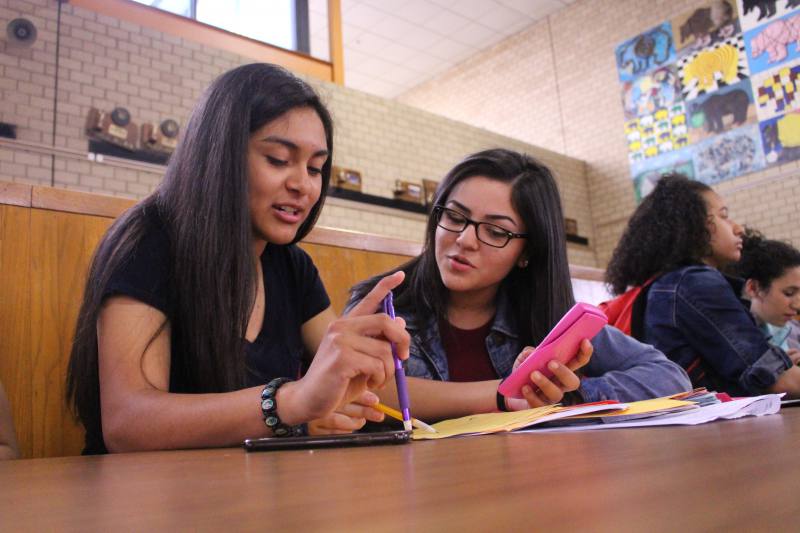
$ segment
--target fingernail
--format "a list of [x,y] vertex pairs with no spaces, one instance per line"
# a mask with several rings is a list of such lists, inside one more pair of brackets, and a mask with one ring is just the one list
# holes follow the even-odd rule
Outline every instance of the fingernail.
[[377,395],[369,391],[366,391],[365,394],[366,398],[365,399],[368,404],[376,404],[380,401]]
[[522,390],[523,392],[523,394],[527,395],[532,393],[532,391],[531,387],[527,386],[524,386]]
[[539,371],[535,371],[532,376],[535,381],[537,381],[541,380],[543,376]]
[[558,369],[559,366],[557,362],[555,361],[551,361],[548,363],[548,367],[550,370],[554,370]]

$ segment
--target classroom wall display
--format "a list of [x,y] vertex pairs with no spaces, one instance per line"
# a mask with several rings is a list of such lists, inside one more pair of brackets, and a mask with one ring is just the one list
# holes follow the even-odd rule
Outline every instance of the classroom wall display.
[[664,23],[620,44],[616,50],[616,56],[619,75],[621,82],[630,81],[656,67],[674,62],[675,58],[675,49],[673,44],[672,33],[669,23]]
[[800,159],[800,112],[794,112],[764,121],[759,124],[765,158],[767,164],[784,163]]
[[800,6],[800,0],[737,0],[737,6],[740,14],[740,19],[742,31],[748,31],[756,27],[761,26],[794,10],[795,8]]
[[629,159],[632,163],[645,160],[671,151],[688,144],[688,128],[686,124],[686,115],[683,103],[678,103],[668,108],[660,108],[653,113],[632,119],[626,123],[626,137],[628,141]]
[[694,178],[708,184],[713,184],[740,175],[760,170],[765,167],[765,159],[758,124],[736,129],[721,135],[712,137],[698,145],[694,151],[694,161],[695,167]]
[[675,65],[659,68],[630,81],[623,83],[623,104],[626,120],[634,119],[638,117],[655,113],[658,109],[669,108],[674,104],[681,101],[681,91]]
[[694,168],[692,148],[686,147],[631,165],[634,182],[634,190],[637,203],[650,192],[663,174],[674,172],[678,172],[690,178],[694,178]]
[[673,37],[678,56],[682,57],[690,53],[698,51],[722,40],[727,39],[741,32],[739,25],[737,6],[730,1],[722,0],[715,0],[692,11],[688,11],[672,20]]
[[687,112],[689,128],[689,143],[697,143],[711,136],[719,134],[744,125],[757,122],[757,114],[752,92],[751,84],[747,81],[742,82],[720,89],[715,92],[698,97],[686,104],[688,108]]
[[694,179],[711,184],[800,158],[800,33],[800,0],[709,0],[622,43],[615,48],[618,75],[622,88],[624,128],[636,201],[646,196],[663,173],[678,171]]

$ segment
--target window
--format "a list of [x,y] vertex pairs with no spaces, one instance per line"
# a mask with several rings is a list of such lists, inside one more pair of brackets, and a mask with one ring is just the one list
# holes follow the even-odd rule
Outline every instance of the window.
[[309,54],[309,43],[308,0],[133,0],[139,3],[180,15],[247,37],[287,49]]

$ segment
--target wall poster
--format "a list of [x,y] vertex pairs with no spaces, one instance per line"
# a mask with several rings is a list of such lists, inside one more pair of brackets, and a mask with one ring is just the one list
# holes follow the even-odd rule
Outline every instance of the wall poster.
[[621,43],[616,49],[617,70],[621,84],[629,162],[637,201],[646,196],[663,173],[676,171],[708,184],[712,184],[800,158],[800,4],[800,0],[708,0],[695,9],[683,13]]

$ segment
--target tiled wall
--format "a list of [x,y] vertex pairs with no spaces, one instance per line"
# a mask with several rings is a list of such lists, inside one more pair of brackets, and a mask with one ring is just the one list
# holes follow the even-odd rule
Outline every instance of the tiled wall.
[[[250,59],[63,3],[61,23],[55,146],[85,151],[88,143],[83,131],[87,110],[92,106],[108,110],[121,104],[129,109],[135,122],[175,119],[182,124],[201,91],[217,75]],[[566,216],[577,219],[580,234],[588,238],[590,246],[569,244],[571,263],[595,266],[593,230],[585,167],[581,161],[511,138],[516,132],[498,133],[475,127],[402,104],[322,82],[312,81],[330,107],[337,125],[335,164],[362,172],[364,193],[391,197],[396,178],[419,182],[424,178],[437,180],[466,154],[489,147],[504,146],[536,155],[555,170],[564,200]],[[18,124],[18,139],[50,145],[53,139],[53,102],[55,75],[57,2],[50,0],[0,0],[0,30],[13,18],[25,16],[38,27],[38,41],[29,49],[14,48],[0,39],[0,121]],[[56,186],[139,198],[151,191],[161,179],[161,170],[142,171],[72,157],[43,155],[0,146],[0,179],[49,185],[53,177]],[[319,221],[323,225],[421,241],[425,216],[382,209],[372,209],[331,198]],[[547,147],[560,151],[564,147],[551,144]]]
[[[620,89],[613,50],[619,43],[676,15],[705,3],[700,0],[579,0],[572,5],[400,97],[400,101],[578,158],[586,162],[598,266],[605,265],[635,205],[627,158]],[[731,207],[735,220],[758,227],[770,237],[790,240],[800,246],[800,227],[795,218],[800,199],[800,163],[794,163],[726,182],[717,187]]]

